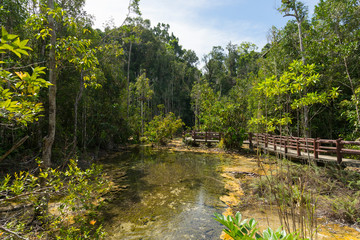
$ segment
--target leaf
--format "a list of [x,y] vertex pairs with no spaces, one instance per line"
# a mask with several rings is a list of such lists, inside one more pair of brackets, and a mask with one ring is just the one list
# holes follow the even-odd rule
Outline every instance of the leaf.
[[28,52],[22,49],[17,49],[16,51],[20,53],[21,54],[29,56]]
[[4,27],[2,25],[2,37],[4,37],[8,35],[8,33]]
[[5,101],[3,105],[3,107],[7,108],[8,107],[9,107],[11,103],[11,99],[9,99]]
[[6,44],[2,44],[0,47],[0,49],[4,49],[12,51],[14,48],[15,47],[10,46],[12,45]]
[[19,50],[12,50],[12,52],[16,54],[19,58],[21,58],[21,54],[17,51]]

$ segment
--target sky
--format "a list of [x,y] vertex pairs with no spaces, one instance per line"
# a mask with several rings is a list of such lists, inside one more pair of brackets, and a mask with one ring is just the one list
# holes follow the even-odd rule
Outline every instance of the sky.
[[[279,28],[283,27],[290,18],[288,17],[284,18],[276,9],[280,6],[282,0],[140,0],[140,9],[143,18],[151,21],[152,26],[156,26],[158,22],[169,24],[170,30],[175,36],[179,38],[179,43],[186,49],[194,50],[200,59],[211,51],[213,46],[222,46],[224,49],[228,43],[237,44],[246,41],[254,43],[261,49],[267,42],[268,31],[273,25]],[[85,11],[94,16],[94,23],[96,28],[104,29],[105,23],[110,22],[119,27],[126,17],[129,0],[86,0]],[[303,3],[309,7],[309,13],[312,14],[315,6],[320,0],[302,0]]]

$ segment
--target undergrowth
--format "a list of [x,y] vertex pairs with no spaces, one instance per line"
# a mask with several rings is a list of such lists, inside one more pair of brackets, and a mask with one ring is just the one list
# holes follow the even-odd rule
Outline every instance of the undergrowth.
[[[360,184],[360,174],[352,169],[344,169],[337,166],[331,166],[319,167],[312,164],[303,165],[290,162],[286,160],[277,160],[275,164],[271,164],[269,168],[265,167],[261,162],[260,165],[266,173],[266,174],[250,182],[245,189],[253,199],[247,199],[247,202],[256,201],[269,205],[276,206],[280,218],[281,224],[287,231],[294,230],[298,231],[301,237],[313,239],[316,238],[318,225],[317,224],[317,218],[323,216],[339,222],[349,224],[360,224],[360,202],[359,198]],[[273,158],[270,163],[273,163]]]

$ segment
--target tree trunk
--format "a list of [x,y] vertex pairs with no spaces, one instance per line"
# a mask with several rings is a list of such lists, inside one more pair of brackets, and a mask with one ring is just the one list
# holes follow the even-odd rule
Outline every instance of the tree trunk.
[[87,134],[86,127],[87,129],[87,113],[86,98],[85,99],[84,104],[83,109],[84,107],[83,114],[83,122],[82,120],[83,124],[83,128],[82,126],[83,131],[82,138],[83,152],[86,153]]
[[[48,19],[49,23],[49,27],[51,30],[50,46],[49,63],[49,81],[52,85],[49,88],[49,116],[48,135],[45,137],[42,155],[42,163],[44,168],[47,168],[51,166],[51,156],[53,143],[54,143],[56,127],[56,69],[55,50],[56,42],[55,21],[53,15],[49,15]],[[48,0],[48,9],[54,9],[54,0]]]
[[[302,58],[302,62],[305,66],[306,62],[304,49],[302,33],[302,29],[301,25],[303,21],[303,17],[299,15],[298,9],[295,7],[292,9],[294,10],[294,14],[287,14],[284,16],[290,16],[295,17],[298,27],[299,43],[301,58]],[[309,108],[308,106],[304,106],[303,109],[303,125],[304,123],[303,129],[303,133],[304,137],[310,137],[309,128]],[[305,86],[305,95],[307,94],[307,90]]]
[[81,71],[81,77],[80,82],[79,91],[76,97],[74,105],[74,127],[73,140],[73,144],[71,152],[70,152],[68,157],[66,160],[70,158],[75,152],[77,145],[77,137],[78,119],[78,109],[79,101],[81,100],[83,91],[84,90],[83,71]]
[[302,59],[303,64],[305,65],[306,60],[305,59],[304,52],[304,48],[302,34],[302,30],[301,25],[302,21],[298,21],[297,26],[298,24],[299,39],[300,51]]
[[[302,60],[303,65],[307,64],[306,63],[306,61],[305,57],[302,33],[302,29],[301,25],[303,21],[303,19],[299,16],[296,8],[294,9],[298,27],[299,39],[300,52]],[[309,128],[309,106],[305,106],[303,107],[304,121],[304,126],[303,136],[307,138],[310,137]],[[307,87],[305,87],[305,96],[307,93]]]
[[143,107],[144,103],[142,99],[141,101],[141,136],[144,136],[144,117],[143,114],[144,116],[143,111]]
[[128,58],[127,75],[127,118],[129,118],[129,114],[130,98],[130,85],[129,87],[130,81],[130,69],[131,57],[132,45],[132,41],[130,41],[130,45]]
[[[56,92],[57,88],[56,83],[56,67],[55,50],[56,42],[55,21],[53,15],[49,15],[48,18],[51,37],[50,40],[49,67],[49,81],[52,85],[49,88],[49,116],[48,135],[44,138],[44,142],[42,154],[42,161],[41,168],[45,169],[51,167],[51,160],[52,148],[54,141],[55,137],[56,125]],[[48,209],[49,195],[45,194],[38,199],[38,206],[35,208],[34,219],[32,220],[48,226],[49,219],[47,217]],[[54,0],[48,0],[48,9],[54,9]],[[42,187],[46,186],[47,179],[41,178],[40,185]]]

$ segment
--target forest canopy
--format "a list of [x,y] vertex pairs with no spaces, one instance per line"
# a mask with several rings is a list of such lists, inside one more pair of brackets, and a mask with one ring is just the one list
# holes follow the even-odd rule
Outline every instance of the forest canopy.
[[[51,194],[57,194],[60,188],[72,195],[74,191],[61,183],[65,179],[75,186],[79,183],[76,194],[84,193],[83,201],[95,201],[88,186],[92,179],[102,179],[101,169],[94,166],[85,170],[102,151],[116,150],[123,145],[147,141],[157,144],[166,144],[170,138],[185,130],[217,131],[224,134],[223,147],[230,149],[239,149],[248,132],[274,133],[289,136],[321,137],[329,139],[340,138],[351,140],[360,139],[360,113],[360,2],[356,0],[320,0],[310,17],[307,5],[297,0],[282,1],[278,11],[289,20],[282,29],[274,26],[269,30],[268,43],[260,49],[252,42],[230,43],[225,46],[214,46],[210,52],[203,56],[197,56],[195,51],[183,47],[179,38],[171,30],[167,23],[153,23],[142,17],[138,0],[130,0],[128,8],[128,14],[120,26],[107,25],[104,29],[95,29],[91,17],[84,10],[85,0],[3,0],[0,9],[0,176],[6,176],[0,191],[0,199],[16,199],[23,195],[28,196],[27,201],[41,203],[34,208],[34,222],[41,221],[39,216],[44,216]],[[97,181],[93,187],[100,192],[107,189],[106,182]],[[10,181],[9,173],[24,170]],[[89,204],[88,208],[96,212],[97,204]],[[102,235],[99,225],[95,231],[98,236]],[[77,204],[65,198],[70,207]],[[35,195],[23,191],[27,190],[36,191]],[[88,233],[86,229],[82,229],[84,235]],[[4,228],[7,234],[13,234]]]
[[[85,153],[90,149],[113,149],[130,141],[138,142],[143,137],[146,126],[153,118],[162,114],[172,113],[181,118],[188,128],[224,132],[235,141],[241,141],[245,132],[255,131],[297,136],[332,138],[340,137],[354,140],[359,137],[360,112],[359,107],[359,1],[342,0],[338,1],[328,0],[319,2],[310,19],[307,7],[300,1],[284,1],[278,10],[289,20],[283,28],[272,27],[269,31],[268,42],[261,50],[251,42],[229,43],[226,47],[216,46],[206,55],[197,57],[193,50],[185,49],[166,23],[151,24],[149,20],[142,18],[138,0],[130,2],[128,14],[121,26],[108,26],[103,30],[93,28],[91,18],[84,10],[85,1],[22,1],[7,1],[0,7],[0,21],[2,30],[1,47],[1,143],[0,152],[2,156],[21,139],[28,137],[7,159],[40,152],[48,165],[53,161],[61,163],[66,158]],[[199,61],[203,67],[199,69]],[[147,79],[144,83],[138,82]]]

